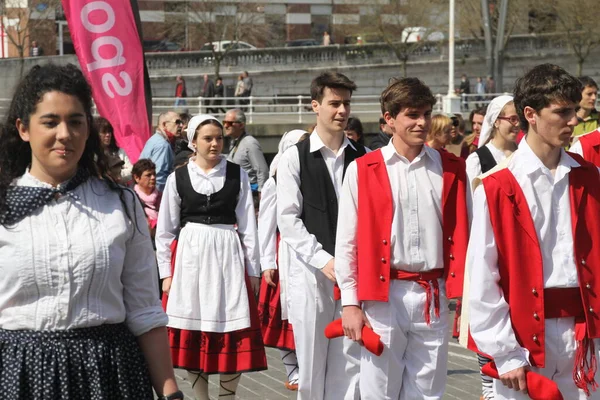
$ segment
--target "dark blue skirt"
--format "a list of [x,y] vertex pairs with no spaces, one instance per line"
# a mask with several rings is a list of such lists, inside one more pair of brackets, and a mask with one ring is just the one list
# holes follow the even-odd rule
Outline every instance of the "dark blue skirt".
[[153,394],[146,362],[136,339],[124,324],[111,324],[97,327],[58,331],[0,330],[0,399],[39,400],[76,400],[80,399],[99,400],[128,399],[153,400]]

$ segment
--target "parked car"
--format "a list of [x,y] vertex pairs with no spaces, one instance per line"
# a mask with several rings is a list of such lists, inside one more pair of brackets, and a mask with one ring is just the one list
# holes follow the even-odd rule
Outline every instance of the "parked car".
[[319,41],[314,39],[297,39],[295,40],[287,41],[285,47],[297,47],[314,46],[318,46],[323,44]]
[[144,52],[163,52],[180,51],[184,49],[178,44],[170,41],[164,40],[143,40],[143,48]]
[[432,32],[424,27],[406,27],[402,32],[402,36],[401,41],[404,43],[413,43],[421,41],[442,41],[445,39],[445,35],[441,32],[437,31]]
[[223,52],[227,50],[246,50],[257,49],[254,45],[241,41],[222,40],[224,41],[218,41],[205,43],[200,49],[200,51],[210,51],[213,47],[215,52]]

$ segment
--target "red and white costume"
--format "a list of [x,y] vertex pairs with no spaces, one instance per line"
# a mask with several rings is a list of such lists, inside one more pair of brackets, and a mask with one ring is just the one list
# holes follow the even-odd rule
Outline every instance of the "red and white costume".
[[468,199],[470,194],[467,185],[464,161],[447,152],[440,152],[424,145],[420,154],[411,162],[396,152],[392,140],[388,145],[357,160],[348,167],[341,196],[336,245],[336,275],[342,294],[342,305],[361,305],[375,332],[380,335],[386,349],[379,358],[362,349],[360,383],[361,399],[440,399],[444,393],[447,367],[449,316],[447,298],[461,296],[468,235]]
[[[549,378],[557,383],[565,399],[600,399],[600,391],[592,392],[590,397],[586,397],[585,389],[592,389],[595,366],[583,364],[598,356],[600,329],[600,297],[600,281],[597,277],[600,270],[600,180],[597,169],[590,163],[582,164],[563,150],[554,175],[547,169],[524,140],[510,158],[482,178],[482,185],[475,190],[472,229],[469,247],[470,285],[470,326],[472,338],[480,351],[490,355],[495,361],[500,375],[523,366],[531,365],[532,370]],[[496,399],[525,399],[529,397],[506,387],[497,379],[494,383]]]
[[595,130],[591,132],[580,136],[579,137],[577,142],[571,146],[570,151],[571,152],[581,155],[584,159],[593,163],[598,167],[600,167],[600,130]]

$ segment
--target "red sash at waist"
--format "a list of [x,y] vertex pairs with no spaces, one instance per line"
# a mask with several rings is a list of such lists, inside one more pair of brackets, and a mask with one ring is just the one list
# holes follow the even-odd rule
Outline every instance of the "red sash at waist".
[[431,321],[430,314],[430,305],[433,299],[434,305],[434,310],[436,317],[440,316],[439,288],[438,279],[443,278],[444,274],[444,269],[442,268],[432,270],[419,272],[412,272],[395,269],[390,269],[390,279],[399,280],[413,281],[415,282],[425,289],[426,293],[425,318],[426,323],[429,325]]

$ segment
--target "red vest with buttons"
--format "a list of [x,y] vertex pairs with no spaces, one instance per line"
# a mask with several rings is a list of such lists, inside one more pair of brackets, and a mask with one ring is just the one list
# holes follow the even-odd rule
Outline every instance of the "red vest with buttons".
[[583,157],[588,161],[594,164],[598,167],[600,167],[600,130],[596,130],[591,133],[581,136],[579,140],[581,144],[583,152]]
[[[514,332],[519,343],[530,351],[530,360],[533,365],[539,367],[545,367],[545,329],[543,259],[534,223],[523,191],[510,170],[503,169],[483,179],[483,184],[489,208],[489,213],[498,252],[499,283],[508,306]],[[580,285],[580,289],[587,325],[587,331],[590,338],[600,338],[600,295],[600,204],[600,178],[596,167],[579,156],[569,153],[574,158],[583,166],[571,169],[569,176],[569,186],[575,259]]]
[[[389,291],[391,250],[390,245],[394,205],[391,187],[385,163],[381,151],[377,150],[356,160],[358,176],[358,230],[360,237],[357,241],[358,271],[358,300],[388,301]],[[442,218],[444,263],[447,297],[457,298],[462,296],[465,260],[469,231],[466,196],[466,176],[465,161],[448,152],[441,151],[443,171]]]

